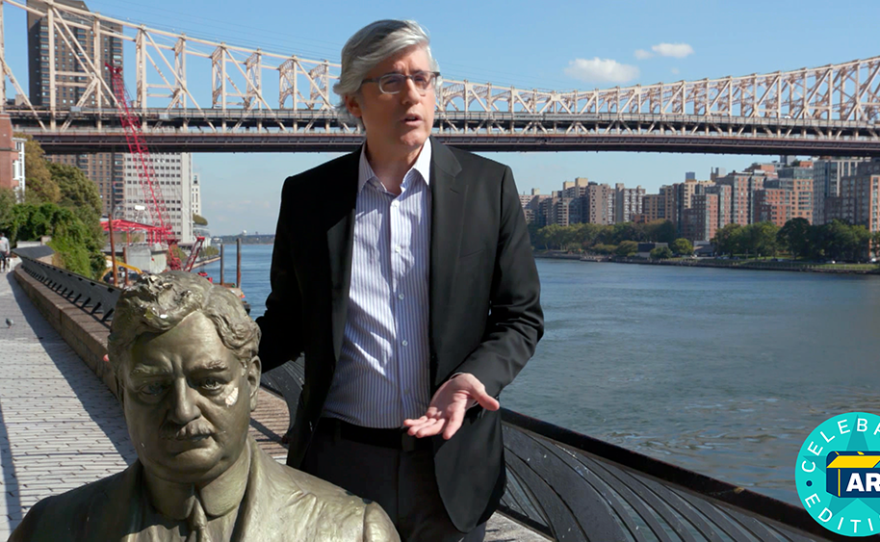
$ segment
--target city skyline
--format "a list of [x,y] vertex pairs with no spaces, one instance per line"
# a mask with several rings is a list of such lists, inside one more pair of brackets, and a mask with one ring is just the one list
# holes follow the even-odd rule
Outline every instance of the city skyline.
[[[880,6],[869,2],[856,2],[860,17],[834,12],[815,17],[816,9],[789,10],[785,7],[747,2],[734,6],[683,2],[674,9],[659,3],[629,3],[625,6],[597,6],[589,10],[589,18],[559,15],[583,11],[573,2],[548,12],[537,12],[524,4],[508,4],[503,11],[486,4],[447,3],[442,6],[381,2],[338,10],[330,20],[317,25],[295,25],[292,33],[290,22],[303,17],[318,17],[302,7],[281,2],[263,2],[259,9],[240,11],[234,3],[193,1],[183,4],[162,0],[119,3],[108,0],[87,0],[90,10],[200,37],[335,61],[346,38],[359,27],[379,17],[413,18],[425,25],[432,34],[432,48],[446,77],[515,85],[519,88],[588,89],[772,72],[875,56],[880,52],[872,41],[871,14],[880,14]],[[267,232],[274,230],[283,179],[336,156],[325,154],[194,154],[194,170],[201,175],[203,209],[213,234],[231,234],[242,230]],[[707,179],[713,166],[736,171],[773,157],[719,155],[592,153],[482,153],[512,166],[520,193],[536,187],[547,193],[565,181],[584,176],[603,184],[641,185],[651,194],[661,186],[683,181],[685,172],[695,171],[698,179]],[[6,9],[5,34],[7,57],[15,74],[27,73],[25,16]],[[847,30],[847,40],[815,39],[819,35],[832,35],[835,28]],[[621,29],[636,30],[619,37]],[[135,64],[126,56],[125,65]]]

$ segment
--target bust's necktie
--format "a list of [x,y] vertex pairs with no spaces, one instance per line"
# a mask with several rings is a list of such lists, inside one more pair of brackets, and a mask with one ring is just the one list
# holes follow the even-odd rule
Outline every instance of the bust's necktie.
[[191,510],[187,520],[190,531],[185,542],[210,542],[210,536],[208,530],[206,514],[200,500],[197,496],[193,496],[192,500],[193,502]]

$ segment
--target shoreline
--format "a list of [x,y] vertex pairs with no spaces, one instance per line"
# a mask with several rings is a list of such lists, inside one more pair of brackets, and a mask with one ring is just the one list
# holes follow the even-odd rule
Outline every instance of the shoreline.
[[605,262],[626,264],[716,268],[746,270],[802,272],[848,275],[880,275],[880,265],[873,265],[873,268],[864,268],[865,264],[813,264],[794,262],[776,262],[770,261],[699,259],[695,260],[656,260],[610,257],[606,260],[598,259],[582,259],[583,255],[577,254],[555,253],[540,253],[536,252],[533,257],[543,259],[572,260],[603,263]]

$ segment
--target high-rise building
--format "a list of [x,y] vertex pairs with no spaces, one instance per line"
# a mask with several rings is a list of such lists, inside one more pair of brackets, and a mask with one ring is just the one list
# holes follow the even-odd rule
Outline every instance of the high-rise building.
[[690,207],[683,211],[681,229],[682,236],[692,241],[711,241],[719,227],[719,194],[700,193],[693,195]]
[[621,183],[617,183],[615,187],[615,194],[614,223],[620,223],[631,222],[635,216],[643,213],[643,199],[645,196],[645,189],[639,185],[635,188],[627,188]]
[[192,197],[191,195],[192,213],[195,214],[202,215],[201,197],[200,190],[200,174],[196,173],[193,173],[192,182]]
[[[188,153],[173,153],[169,154],[152,154],[154,174],[153,189],[160,191],[165,207],[164,221],[173,231],[180,245],[191,245],[194,241],[191,203],[193,178],[192,155]],[[125,218],[134,222],[149,223],[154,203],[145,196],[138,174],[139,165],[132,155],[125,154]]]
[[[855,175],[858,164],[868,160],[863,158],[849,158],[843,159],[821,158],[813,162],[813,224],[820,225],[827,223],[826,216],[826,199],[840,197],[840,182],[843,177]],[[834,207],[833,201],[830,206]]]
[[766,177],[763,171],[756,171],[752,173],[738,173],[734,171],[727,175],[716,179],[716,184],[730,186],[731,190],[730,212],[731,222],[744,226],[755,222],[754,197],[755,192],[763,188]]
[[[64,110],[76,106],[96,106],[96,100],[94,94],[83,99],[89,77],[79,59],[81,49],[94,64],[101,67],[104,79],[112,89],[110,74],[104,63],[110,63],[119,67],[123,65],[122,42],[120,38],[101,33],[100,42],[95,39],[95,30],[85,30],[99,23],[101,29],[121,34],[120,26],[61,11],[61,18],[77,25],[68,25],[77,43],[71,43],[72,37],[65,33],[64,37],[50,28],[48,18],[30,10],[27,17],[28,38],[29,88],[30,102],[36,106],[49,107]],[[103,212],[107,216],[115,206],[123,206],[123,156],[119,153],[99,153],[71,155],[45,155],[48,160],[77,167],[83,171],[87,177],[97,183],[102,200]],[[55,3],[85,11],[90,11],[82,0],[55,0]],[[43,12],[47,11],[47,4],[38,0],[27,0],[27,6]]]
[[614,216],[614,201],[615,191],[607,184],[598,184],[594,182],[590,182],[586,187],[586,191],[582,201],[583,208],[581,214],[583,222],[606,225],[613,224]]
[[665,208],[665,195],[661,194],[646,194],[643,198],[643,214],[645,221],[649,222],[666,219]]
[[794,191],[780,188],[768,187],[757,191],[754,196],[755,218],[755,222],[771,222],[781,228],[792,218]]
[[840,181],[840,197],[830,199],[836,204],[825,207],[828,213],[827,218],[829,222],[837,217],[854,225],[863,225],[872,232],[880,231],[880,158],[874,158],[869,162],[863,162],[859,164],[855,175],[842,177]]

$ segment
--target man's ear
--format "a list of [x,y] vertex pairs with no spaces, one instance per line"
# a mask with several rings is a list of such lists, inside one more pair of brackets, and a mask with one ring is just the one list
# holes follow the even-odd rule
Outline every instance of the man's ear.
[[258,356],[254,356],[248,365],[247,374],[247,378],[250,388],[250,410],[254,411],[257,405],[257,401],[260,383],[261,369],[261,361]]
[[360,103],[358,99],[357,95],[347,95],[344,97],[344,101],[346,108],[350,114],[356,118],[361,119],[362,117],[362,112]]

